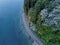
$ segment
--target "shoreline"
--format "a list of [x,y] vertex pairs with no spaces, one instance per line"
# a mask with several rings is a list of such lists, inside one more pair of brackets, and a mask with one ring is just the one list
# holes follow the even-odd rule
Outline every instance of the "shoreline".
[[40,39],[35,35],[33,33],[30,29],[28,25],[26,17],[23,11],[22,18],[23,24],[26,30],[26,31],[33,40],[35,42],[39,45],[44,45]]

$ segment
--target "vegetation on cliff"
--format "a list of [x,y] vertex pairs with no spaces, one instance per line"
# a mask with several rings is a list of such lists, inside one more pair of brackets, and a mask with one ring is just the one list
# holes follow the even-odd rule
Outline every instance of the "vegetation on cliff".
[[24,9],[27,16],[29,15],[31,18],[30,17],[30,22],[34,23],[36,25],[36,29],[38,30],[34,31],[38,36],[45,44],[46,45],[60,45],[60,0],[25,0],[24,5]]

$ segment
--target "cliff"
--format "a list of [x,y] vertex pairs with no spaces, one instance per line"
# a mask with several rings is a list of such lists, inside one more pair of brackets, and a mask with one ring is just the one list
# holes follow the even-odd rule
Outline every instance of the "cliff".
[[[29,19],[29,24],[31,27],[31,21],[34,25],[36,30],[32,32],[36,32],[35,33],[45,44],[46,45],[60,45],[60,0],[25,0],[24,5],[24,9],[27,16],[27,17],[31,17]],[[32,30],[33,30],[33,29],[32,28]]]

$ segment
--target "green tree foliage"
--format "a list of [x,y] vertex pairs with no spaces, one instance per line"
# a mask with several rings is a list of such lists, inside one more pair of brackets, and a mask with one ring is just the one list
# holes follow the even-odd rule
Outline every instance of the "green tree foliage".
[[28,10],[35,5],[35,4],[37,0],[25,0],[24,3],[24,10],[26,13],[27,14],[28,14]]
[[[52,4],[54,4],[52,3],[52,4],[49,2],[52,1],[53,2],[54,0],[25,0],[25,2],[24,2],[24,9],[26,14],[30,16],[31,18],[30,21],[33,22],[36,25],[37,31],[36,33],[38,35],[38,37],[40,37],[42,41],[45,43],[45,45],[60,45],[60,31],[59,30],[53,31],[53,29],[51,27],[55,27],[55,25],[53,25],[48,27],[48,26],[44,26],[44,25],[42,25],[42,22],[41,22],[42,20],[41,20],[41,15],[40,15],[41,10],[45,9],[46,8],[48,9],[48,12],[51,11],[54,8]],[[38,32],[40,32],[40,34],[38,35]],[[51,5],[50,4],[51,4]]]

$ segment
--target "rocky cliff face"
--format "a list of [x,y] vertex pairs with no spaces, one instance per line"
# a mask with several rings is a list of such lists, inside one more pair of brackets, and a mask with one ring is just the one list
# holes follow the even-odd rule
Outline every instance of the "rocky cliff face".
[[[33,22],[31,23],[35,26],[31,28],[35,28],[31,30],[34,30],[34,31],[38,36],[45,44],[46,45],[60,45],[60,0],[29,0],[28,2],[27,0],[28,4],[28,7],[26,2],[25,0],[25,7],[24,8],[26,13],[27,11],[27,16],[28,14],[31,18],[30,17],[30,22]],[[28,9],[27,10],[27,8],[28,8]],[[30,23],[30,25],[31,25],[31,24]],[[36,29],[37,30],[35,30],[35,29]]]
[[[53,0],[55,1],[50,1],[50,3],[48,5],[49,7],[42,10],[41,10],[40,14],[42,17],[40,18],[46,20],[42,23],[44,24],[42,25],[51,26],[53,30],[60,30],[60,0]],[[48,9],[49,9],[52,8],[51,11],[48,11]],[[52,25],[53,25],[53,26],[52,27]]]

